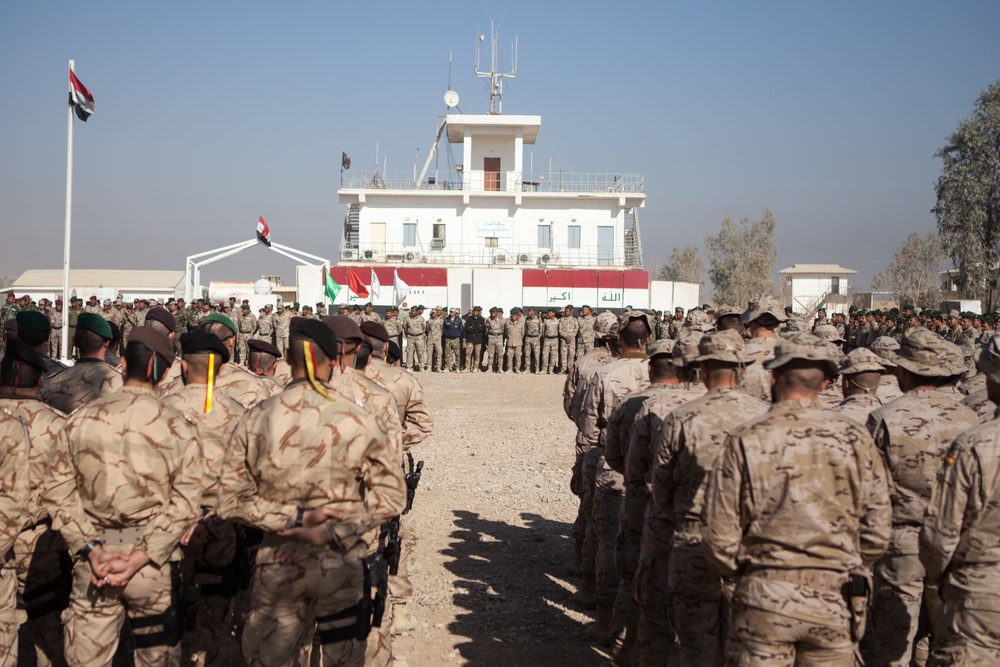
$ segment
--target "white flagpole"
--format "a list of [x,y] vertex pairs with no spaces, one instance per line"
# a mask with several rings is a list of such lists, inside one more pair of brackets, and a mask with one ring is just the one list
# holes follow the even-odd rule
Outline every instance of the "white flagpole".
[[[61,333],[61,355],[64,360],[69,360],[68,322],[70,303],[69,279],[70,265],[71,216],[72,206],[72,177],[73,155],[73,106],[67,101],[68,125],[67,164],[66,173],[66,198],[64,244],[63,287],[62,294],[65,321]],[[69,70],[74,71],[75,60],[69,60]]]

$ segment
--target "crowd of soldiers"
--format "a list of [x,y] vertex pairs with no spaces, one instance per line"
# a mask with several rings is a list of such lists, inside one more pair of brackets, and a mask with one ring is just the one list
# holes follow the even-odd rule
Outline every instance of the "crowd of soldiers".
[[[0,378],[0,665],[18,665],[19,634],[38,665],[234,665],[393,665],[391,636],[416,626],[406,604],[413,592],[406,569],[415,540],[407,518],[423,464],[414,465],[411,449],[429,437],[433,425],[414,375],[385,359],[391,336],[377,321],[359,326],[351,317],[290,317],[285,337],[256,325],[252,333],[215,307],[147,304],[73,306],[71,347],[75,363],[67,368],[50,357],[56,330],[47,304],[7,299]],[[115,364],[109,363],[118,327],[130,326]]]
[[692,308],[671,334],[650,312],[600,313],[595,320],[595,350],[577,359],[565,381],[562,405],[578,429],[571,487],[581,502],[573,530],[575,557],[569,572],[581,578],[574,600],[596,614],[588,637],[611,650],[611,665],[662,665],[676,644],[681,665],[859,665],[999,665],[1000,657],[1000,337],[988,333],[993,324],[968,313],[920,312],[908,305],[899,312],[819,315],[810,323],[766,295],[743,307]]

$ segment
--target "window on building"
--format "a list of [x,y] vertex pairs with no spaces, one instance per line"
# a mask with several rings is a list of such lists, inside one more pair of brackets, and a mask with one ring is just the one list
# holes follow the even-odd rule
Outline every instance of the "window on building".
[[569,249],[581,249],[581,227],[578,225],[570,225],[568,228],[568,238],[567,245]]
[[831,282],[831,294],[838,295],[840,294],[840,278],[837,276],[833,276]]
[[435,223],[432,227],[433,233],[432,244],[432,248],[437,249],[443,249],[445,246],[445,223]]
[[485,247],[490,248],[494,248],[498,247],[498,237],[485,237]]
[[551,225],[538,225],[538,242],[537,244],[539,248],[551,248],[551,242],[550,238],[551,234]]
[[403,247],[416,247],[416,230],[417,226],[416,223],[403,223]]

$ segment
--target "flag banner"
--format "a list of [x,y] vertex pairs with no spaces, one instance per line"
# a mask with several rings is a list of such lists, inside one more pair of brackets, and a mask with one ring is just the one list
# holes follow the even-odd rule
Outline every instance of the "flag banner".
[[366,298],[369,294],[368,290],[360,277],[353,268],[348,271],[349,286],[350,290],[356,294],[359,298]]
[[394,290],[397,304],[401,304],[406,298],[409,292],[409,285],[402,280],[398,275],[398,271],[394,270]]
[[95,107],[94,102],[94,98],[87,88],[78,80],[71,68],[69,72],[70,89],[69,96],[69,103],[73,108],[78,118],[85,122],[94,112]]
[[328,269],[325,273],[325,294],[331,303],[335,303],[338,295],[342,289],[342,286],[337,283],[332,277]]
[[380,297],[380,289],[381,287],[380,282],[373,268],[371,271],[371,293],[376,299]]
[[346,154],[346,152],[342,152],[342,169],[349,170],[351,166],[351,162],[350,158]]
[[267,224],[261,216],[259,217],[256,229],[258,242],[262,243],[268,247],[271,247],[271,244],[269,228]]

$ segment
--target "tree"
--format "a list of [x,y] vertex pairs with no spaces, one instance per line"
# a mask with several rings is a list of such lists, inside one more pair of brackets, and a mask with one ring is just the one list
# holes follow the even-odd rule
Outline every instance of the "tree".
[[776,223],[771,210],[765,210],[760,220],[745,218],[736,224],[727,212],[718,234],[706,236],[706,254],[710,265],[709,276],[714,288],[713,294],[714,302],[742,306],[752,299],[773,290],[772,275],[777,255],[777,247],[773,239]]
[[917,233],[911,233],[903,242],[896,246],[894,254],[885,271],[874,275],[872,282],[872,290],[894,292],[899,300],[900,304],[910,303],[922,307],[936,307],[940,299],[940,279],[939,270],[943,257],[941,241],[937,234],[929,233],[924,237]]
[[687,246],[680,248],[675,246],[663,267],[659,268],[655,274],[657,280],[692,283],[700,285],[704,284],[705,263],[696,246]]
[[1000,78],[981,94],[972,115],[960,122],[957,130],[948,138],[947,143],[935,156],[942,159],[943,165],[936,187],[937,202],[933,210],[936,215],[938,230],[945,250],[955,263],[959,288],[970,298],[981,299],[988,312],[998,302],[997,279],[1000,274]]

